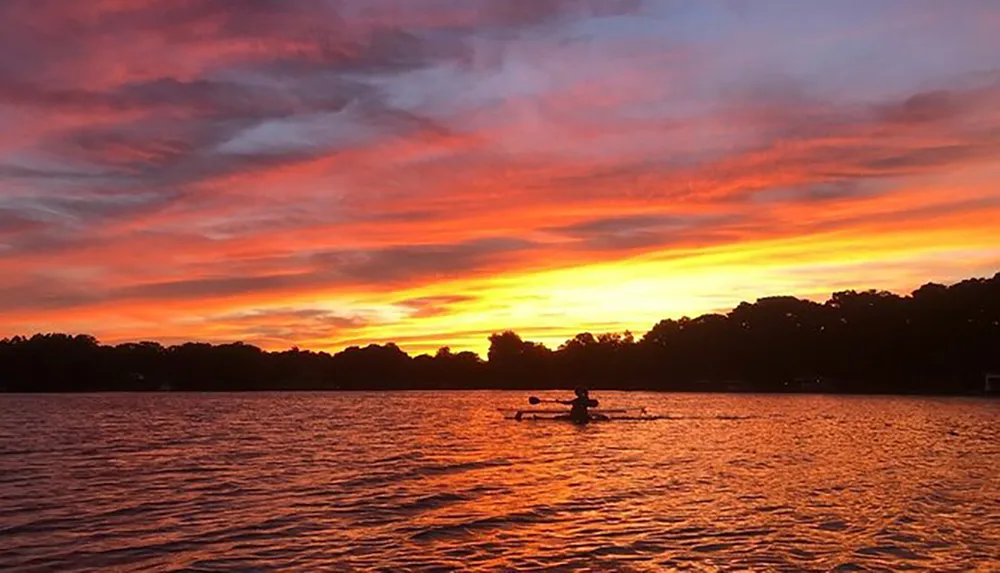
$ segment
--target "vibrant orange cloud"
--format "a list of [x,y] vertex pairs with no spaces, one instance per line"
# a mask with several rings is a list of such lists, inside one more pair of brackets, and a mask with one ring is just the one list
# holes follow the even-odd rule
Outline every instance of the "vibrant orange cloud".
[[429,351],[440,345],[483,351],[488,333],[509,327],[553,346],[582,330],[644,330],[663,317],[723,310],[758,296],[789,293],[819,299],[840,288],[910,289],[923,282],[994,273],[999,265],[1000,49],[996,9],[971,3],[948,8],[917,0],[850,6],[771,2],[733,12],[726,3],[673,4],[632,1],[355,1],[295,0],[268,2],[103,0],[72,5],[41,0],[0,5],[0,332],[10,334],[55,330],[93,333],[104,340],[245,340],[275,349],[293,345],[329,349],[375,341],[396,341],[409,351]]

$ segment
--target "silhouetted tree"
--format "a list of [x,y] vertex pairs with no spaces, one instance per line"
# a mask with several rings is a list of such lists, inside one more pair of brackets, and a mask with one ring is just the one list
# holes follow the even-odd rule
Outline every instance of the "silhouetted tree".
[[488,359],[494,380],[501,385],[509,387],[549,387],[555,385],[550,372],[552,364],[551,357],[552,351],[540,343],[525,341],[518,335],[510,330],[489,336],[490,346],[488,352]]
[[483,388],[568,388],[582,383],[596,388],[641,388],[657,390],[824,391],[907,393],[966,393],[981,390],[984,372],[1000,372],[1000,273],[987,279],[969,279],[950,286],[928,283],[907,296],[872,290],[835,292],[824,304],[786,296],[768,297],[739,305],[727,313],[659,321],[638,342],[630,332],[575,335],[553,351],[539,343],[527,341],[511,330],[489,336],[488,363],[470,351],[455,353],[448,347],[412,358],[394,344],[350,347],[334,355],[297,349],[271,353],[243,343],[216,345],[192,342],[166,348],[154,341],[102,346],[90,335],[40,334],[0,339],[0,390],[25,392],[134,390],[193,390]]

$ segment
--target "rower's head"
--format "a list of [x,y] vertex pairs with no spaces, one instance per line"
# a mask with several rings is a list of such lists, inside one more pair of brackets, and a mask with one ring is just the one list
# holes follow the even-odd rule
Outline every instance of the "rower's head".
[[587,388],[583,387],[576,387],[575,392],[576,396],[581,397],[587,397],[589,396],[589,392]]

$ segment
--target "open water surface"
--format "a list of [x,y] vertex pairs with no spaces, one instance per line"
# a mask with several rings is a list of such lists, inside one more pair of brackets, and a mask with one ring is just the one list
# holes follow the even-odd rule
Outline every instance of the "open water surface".
[[1000,570],[1000,400],[934,398],[597,393],[603,407],[639,405],[676,419],[590,424],[503,420],[495,408],[524,404],[528,394],[511,392],[0,395],[0,570],[5,571],[580,570],[610,571],[811,570]]

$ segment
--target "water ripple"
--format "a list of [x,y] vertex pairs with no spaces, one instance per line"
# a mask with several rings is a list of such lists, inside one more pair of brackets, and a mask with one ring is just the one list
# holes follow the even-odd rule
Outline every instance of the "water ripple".
[[601,401],[625,407],[643,406],[664,417],[654,421],[587,425],[502,421],[495,408],[516,406],[523,396],[506,392],[187,395],[0,396],[0,571],[149,571],[314,570],[355,571],[552,570],[627,571],[696,570],[851,571],[874,570],[1000,570],[1000,483],[997,474],[1000,402],[966,399],[859,397],[601,394]]

